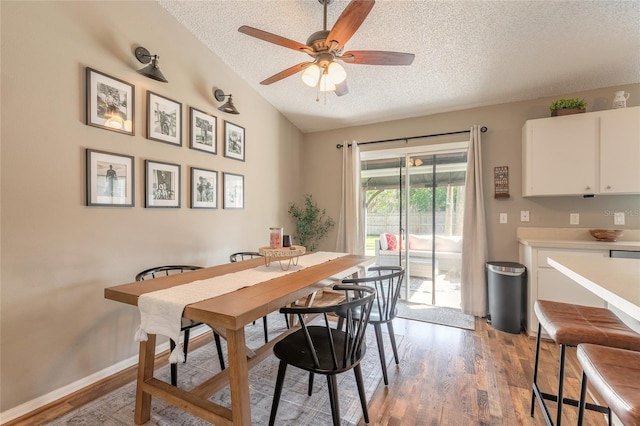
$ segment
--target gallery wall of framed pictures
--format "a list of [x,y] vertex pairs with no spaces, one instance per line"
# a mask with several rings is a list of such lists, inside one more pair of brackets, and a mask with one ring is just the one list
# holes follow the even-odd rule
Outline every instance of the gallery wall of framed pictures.
[[[223,209],[244,209],[245,180],[243,174],[222,171],[219,179],[218,164],[205,168],[188,165],[177,164],[174,158],[144,159],[144,179],[139,192],[144,194],[143,207],[148,208],[182,208],[182,172],[189,169],[188,190],[189,208],[194,209],[218,209],[219,196]],[[194,106],[188,106],[188,117],[183,119],[183,105],[180,101],[151,90],[145,90],[146,107],[145,111],[146,139],[183,148],[183,123],[186,122],[189,143],[188,148],[205,156],[218,155],[218,139],[222,142],[223,162],[231,160],[245,162],[246,141],[245,127],[222,119],[222,126],[218,126],[218,117]],[[118,78],[86,66],[85,73],[86,104],[84,113],[86,125],[131,136],[135,135],[136,122],[134,117],[136,96],[134,85]],[[135,207],[135,157],[126,153],[107,152],[86,147],[85,158],[86,206],[113,207]]]

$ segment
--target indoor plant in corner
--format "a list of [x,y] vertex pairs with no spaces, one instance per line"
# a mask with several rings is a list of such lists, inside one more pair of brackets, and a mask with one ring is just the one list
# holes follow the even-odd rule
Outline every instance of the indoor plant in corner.
[[583,99],[574,98],[568,99],[563,98],[556,101],[550,105],[551,117],[558,116],[567,115],[581,113],[585,113],[587,104]]
[[296,231],[293,236],[300,246],[304,246],[309,251],[315,251],[320,240],[333,228],[335,224],[334,220],[326,215],[326,209],[320,209],[317,204],[313,200],[311,194],[305,194],[304,199],[304,206],[300,207],[293,202],[290,206],[288,212],[290,216],[294,221],[296,225]]

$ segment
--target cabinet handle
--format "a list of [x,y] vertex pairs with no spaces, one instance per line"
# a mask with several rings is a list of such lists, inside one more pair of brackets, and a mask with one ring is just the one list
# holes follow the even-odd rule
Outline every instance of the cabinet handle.
[[611,189],[611,187],[612,186],[608,185],[607,184],[606,189]]
[[585,189],[586,190],[590,190],[591,189],[588,185]]

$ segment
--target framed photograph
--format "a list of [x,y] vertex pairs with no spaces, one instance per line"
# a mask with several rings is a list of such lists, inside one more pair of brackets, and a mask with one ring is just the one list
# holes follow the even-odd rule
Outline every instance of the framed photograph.
[[86,114],[85,121],[87,125],[105,129],[130,135],[134,135],[134,85],[87,67],[86,72]]
[[180,146],[182,145],[182,130],[181,126],[182,114],[182,104],[147,90],[147,135],[148,139]]
[[224,192],[223,205],[224,209],[244,209],[244,176],[230,173],[223,173],[223,194]]
[[214,154],[217,154],[217,117],[191,107],[190,110],[190,148]]
[[245,161],[245,129],[242,127],[226,121],[224,123],[224,156],[230,158],[242,161]]
[[158,207],[163,208],[178,208],[181,206],[180,199],[180,165],[153,161],[145,160],[145,207],[152,208]]
[[217,171],[196,168],[192,167],[191,170],[191,208],[196,209],[218,209],[217,200],[218,196],[217,191],[218,175]]
[[130,207],[134,206],[134,156],[116,154],[88,149],[86,151],[86,206]]

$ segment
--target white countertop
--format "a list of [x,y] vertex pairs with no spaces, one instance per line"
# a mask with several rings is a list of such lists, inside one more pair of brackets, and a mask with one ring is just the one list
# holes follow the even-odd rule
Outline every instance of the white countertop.
[[634,259],[599,257],[567,256],[559,255],[548,258],[548,263],[560,272],[635,319],[640,321],[640,259]]
[[517,241],[523,245],[533,247],[562,248],[571,249],[640,251],[640,230],[634,229],[624,229],[620,238],[615,242],[606,242],[598,241],[589,234],[589,229],[585,228],[533,228],[519,227],[517,230]]
[[594,239],[592,241],[576,240],[552,239],[542,239],[518,238],[518,242],[524,245],[534,247],[562,248],[573,249],[608,250],[640,251],[640,241],[624,241],[608,242],[598,241]]

